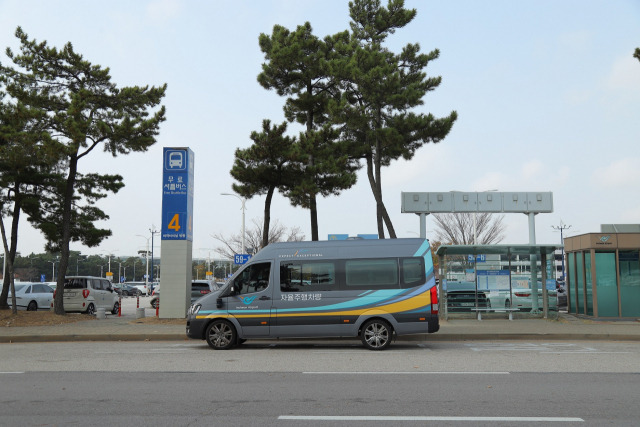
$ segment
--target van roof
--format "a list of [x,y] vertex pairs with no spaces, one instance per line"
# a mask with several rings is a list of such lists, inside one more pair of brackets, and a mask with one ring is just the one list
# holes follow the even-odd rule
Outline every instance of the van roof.
[[388,256],[398,256],[402,257],[423,256],[430,250],[429,240],[418,238],[404,238],[402,239],[372,239],[317,241],[287,242],[279,242],[268,245],[251,258],[250,263],[266,259],[300,259],[329,258],[362,258]]

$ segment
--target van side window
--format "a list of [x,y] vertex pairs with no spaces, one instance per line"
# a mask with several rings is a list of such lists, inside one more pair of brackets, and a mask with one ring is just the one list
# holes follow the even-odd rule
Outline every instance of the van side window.
[[425,282],[424,259],[419,257],[412,258],[405,258],[401,259],[402,277],[402,281],[404,286],[409,287],[416,286],[420,284]]
[[280,286],[282,292],[313,292],[331,290],[336,287],[336,279],[335,266],[333,262],[306,262],[304,263],[294,262],[281,263],[280,270],[280,275],[281,281]]
[[270,275],[270,263],[255,263],[257,264],[252,264],[246,267],[234,281],[234,286],[237,292],[242,295],[243,294],[258,292],[267,289],[269,285]]
[[378,287],[397,288],[399,284],[398,269],[397,259],[366,259],[362,260],[347,260],[345,263],[345,278],[347,287],[362,287],[373,288]]

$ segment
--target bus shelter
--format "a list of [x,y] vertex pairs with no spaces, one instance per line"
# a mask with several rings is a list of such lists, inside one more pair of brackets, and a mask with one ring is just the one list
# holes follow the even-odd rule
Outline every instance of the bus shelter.
[[514,313],[528,313],[532,316],[555,317],[558,309],[557,288],[555,277],[554,252],[563,247],[559,245],[442,245],[437,250],[439,278],[440,312],[447,320],[450,314],[459,313],[474,313],[480,321],[483,314],[496,313],[508,314],[511,320]]

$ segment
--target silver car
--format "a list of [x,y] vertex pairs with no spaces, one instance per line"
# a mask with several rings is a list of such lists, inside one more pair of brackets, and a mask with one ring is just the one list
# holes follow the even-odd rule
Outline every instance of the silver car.
[[[54,289],[47,285],[38,283],[15,284],[16,308],[19,310],[35,311],[39,309],[48,310],[53,299]],[[10,306],[12,302],[11,292],[9,292],[8,302]]]

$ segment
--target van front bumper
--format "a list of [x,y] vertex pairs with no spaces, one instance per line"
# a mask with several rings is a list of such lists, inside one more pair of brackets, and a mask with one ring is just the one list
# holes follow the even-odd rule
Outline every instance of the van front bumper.
[[195,339],[199,339],[201,340],[205,338],[204,333],[205,335],[205,330],[208,323],[207,320],[211,319],[198,319],[194,316],[195,317],[188,317],[186,324],[186,335],[190,338]]

